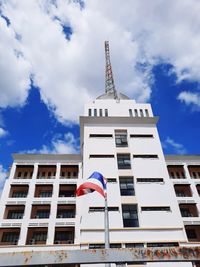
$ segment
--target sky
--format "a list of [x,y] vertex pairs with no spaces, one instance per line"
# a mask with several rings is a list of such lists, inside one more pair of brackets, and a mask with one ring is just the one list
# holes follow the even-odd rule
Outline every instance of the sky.
[[163,149],[165,154],[199,154],[200,116],[200,1],[196,0],[125,0],[87,0],[83,1],[63,0],[0,0],[0,189],[2,189],[9,167],[12,163],[12,153],[79,153],[79,116],[83,114],[83,105],[104,92],[105,74],[104,40],[109,40],[111,53],[111,59],[116,89],[134,99],[139,103],[151,102],[154,114],[159,116],[158,129]]

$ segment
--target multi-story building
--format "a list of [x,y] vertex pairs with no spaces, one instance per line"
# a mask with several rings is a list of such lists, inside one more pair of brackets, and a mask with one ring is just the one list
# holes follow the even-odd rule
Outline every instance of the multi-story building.
[[[159,118],[153,114],[150,104],[139,104],[122,94],[118,94],[114,88],[108,90],[91,103],[85,105],[84,116],[80,116],[80,154],[75,155],[43,154],[13,154],[14,160],[2,194],[0,206],[0,250],[16,251],[33,250],[56,250],[65,249],[104,248],[104,199],[96,192],[77,198],[75,194],[76,188],[95,171],[102,173],[107,179],[107,187],[109,218],[110,248],[185,246],[189,244],[195,246],[200,242],[200,219],[199,215],[200,205],[200,156],[164,156],[156,125]],[[185,263],[178,262],[174,263],[147,263],[146,266],[177,266],[186,267],[193,266],[191,262]]]

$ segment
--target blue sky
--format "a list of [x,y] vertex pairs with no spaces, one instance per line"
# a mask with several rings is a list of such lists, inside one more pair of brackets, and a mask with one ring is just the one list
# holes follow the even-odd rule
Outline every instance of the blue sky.
[[83,112],[83,105],[103,92],[104,88],[104,40],[110,40],[111,56],[115,83],[118,90],[139,102],[150,102],[155,115],[160,116],[158,127],[163,148],[166,154],[199,154],[198,139],[200,135],[200,128],[198,124],[200,120],[200,49],[200,20],[199,15],[200,3],[194,0],[162,1],[156,0],[147,2],[139,0],[125,2],[121,0],[99,1],[72,1],[56,0],[52,1],[44,0],[20,0],[14,1],[9,0],[0,2],[0,176],[0,185],[5,180],[6,172],[12,162],[11,153],[79,153],[79,128],[78,123],[79,117]]

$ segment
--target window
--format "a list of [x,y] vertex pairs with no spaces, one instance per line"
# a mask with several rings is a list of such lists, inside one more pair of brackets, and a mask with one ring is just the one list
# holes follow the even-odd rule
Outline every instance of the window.
[[32,239],[36,241],[46,241],[47,237],[47,233],[45,232],[35,232],[34,234],[33,232],[33,235]]
[[94,109],[94,115],[96,118],[97,114],[97,109]]
[[116,183],[117,182],[116,178],[107,178],[106,181],[107,179],[107,183]]
[[36,216],[34,217],[41,219],[45,218],[49,218],[50,212],[49,210],[38,210]]
[[140,117],[144,117],[143,111],[144,110],[140,109]]
[[17,191],[12,193],[12,198],[23,198],[27,197],[27,194],[29,194],[25,191]]
[[138,117],[138,110],[136,109],[134,109],[135,117]]
[[99,116],[102,117],[103,116],[102,109],[100,109],[99,112]]
[[73,232],[67,231],[57,231],[55,234],[55,240],[60,241],[65,241],[69,240],[73,242],[74,237],[73,236]]
[[130,137],[133,138],[153,138],[153,134],[131,134]]
[[126,147],[128,146],[127,139],[127,133],[125,130],[124,132],[120,131],[116,131],[115,134],[115,139],[116,147]]
[[133,158],[138,158],[149,159],[147,158],[152,159],[158,158],[158,155],[149,155],[151,154],[147,155],[141,155],[137,154],[139,155],[133,155]]
[[89,249],[104,249],[105,248],[105,244],[89,244]]
[[24,178],[26,179],[28,175],[28,172],[24,172]]
[[181,190],[176,190],[175,192],[177,197],[186,197],[185,191]]
[[119,179],[120,183],[120,192],[122,196],[132,196],[130,195],[134,196],[135,194],[133,179],[133,178],[120,177]]
[[113,135],[111,134],[90,134],[89,137],[94,138],[110,138],[111,137],[112,139]]
[[0,242],[8,242],[15,243],[15,245],[18,241],[19,237],[19,233],[17,232],[4,232],[2,237],[2,241]]
[[124,227],[138,227],[139,225],[138,219],[137,206],[135,205],[122,205],[122,211],[123,221]]
[[125,247],[128,248],[143,248],[144,246],[144,244],[142,243],[125,243]]
[[23,217],[24,211],[20,210],[16,210],[14,211],[10,210],[8,213],[7,219],[22,219]]
[[175,242],[171,243],[147,243],[147,247],[174,247],[179,246],[179,244]]
[[60,210],[59,212],[58,210],[57,217],[58,218],[75,218],[75,211],[65,210]]
[[[89,207],[89,212],[104,212],[105,211],[105,207]],[[119,207],[108,207],[108,211],[119,211]]]
[[89,109],[88,112],[88,116],[91,116],[92,114],[91,109]]
[[105,116],[108,117],[108,109],[105,109]]
[[18,172],[17,177],[20,178],[22,174],[21,172]]
[[118,169],[131,169],[130,155],[128,154],[117,154],[117,157]]
[[186,229],[186,232],[188,239],[196,239],[197,237],[197,235],[195,229]]
[[164,182],[163,178],[137,178],[137,182],[146,183],[155,183],[153,182],[158,183],[163,183]]
[[189,208],[180,208],[182,218],[183,217],[193,217],[191,212],[190,212]]
[[149,117],[149,114],[148,109],[145,109],[145,113],[146,117]]
[[107,155],[109,154],[105,155],[101,154],[103,155],[91,155],[88,157],[93,158],[114,158],[114,155]]
[[129,116],[132,117],[133,117],[133,114],[132,109],[129,109]]
[[171,211],[170,207],[166,206],[161,206],[163,207],[141,207],[141,210],[144,211]]
[[39,197],[52,197],[52,191],[41,191],[39,195]]

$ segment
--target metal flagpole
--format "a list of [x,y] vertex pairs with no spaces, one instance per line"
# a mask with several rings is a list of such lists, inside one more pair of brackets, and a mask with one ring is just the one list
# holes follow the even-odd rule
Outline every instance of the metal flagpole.
[[[110,247],[109,232],[109,221],[108,210],[107,197],[107,193],[105,196],[105,214],[104,212],[105,216],[104,218],[105,228],[105,249],[109,249]],[[108,263],[104,265],[107,267],[110,267],[111,265],[112,264]]]

